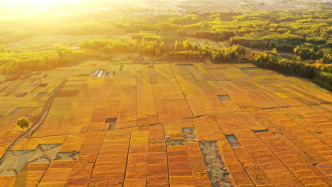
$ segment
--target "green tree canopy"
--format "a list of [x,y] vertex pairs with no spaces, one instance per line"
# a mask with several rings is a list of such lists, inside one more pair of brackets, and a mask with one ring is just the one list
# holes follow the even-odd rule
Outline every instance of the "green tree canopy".
[[29,122],[27,118],[25,117],[20,118],[17,122],[17,125],[21,127],[22,129],[29,128]]

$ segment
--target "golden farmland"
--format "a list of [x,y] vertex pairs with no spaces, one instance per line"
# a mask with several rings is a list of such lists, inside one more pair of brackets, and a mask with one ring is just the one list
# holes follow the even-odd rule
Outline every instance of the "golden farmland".
[[125,0],[109,0],[87,1],[83,0],[57,1],[51,0],[39,1],[5,0],[0,9],[0,186],[88,186],[169,187],[198,186],[202,187],[265,186],[332,186],[332,2],[320,0],[313,1],[241,0],[232,1],[194,0],[161,0],[153,1]]
[[[31,122],[43,106],[42,102],[55,87],[65,80],[65,85],[55,98],[45,121],[29,138],[24,138],[13,147],[12,151],[34,150],[41,145],[56,144],[61,145],[56,154],[80,151],[73,159],[55,159],[48,163],[29,162],[16,175],[1,175],[1,183],[8,185],[20,184],[31,185],[88,185],[92,186],[107,185],[143,186],[168,185],[185,185],[206,186],[211,184],[199,143],[208,141],[217,142],[224,164],[231,176],[230,184],[239,185],[285,185],[290,183],[294,185],[328,184],[331,164],[331,140],[331,105],[332,97],[331,93],[303,79],[288,77],[267,70],[263,70],[249,64],[211,64],[192,62],[174,62],[152,61],[148,64],[121,61],[117,62],[101,61],[88,61],[75,66],[37,73],[28,78],[8,82],[8,86],[1,91],[7,95],[2,97],[1,104],[2,119],[7,121],[8,126],[2,128],[1,141],[3,154],[10,142],[23,132],[14,125],[18,116],[30,115]],[[193,128],[197,140],[186,142],[183,132],[184,128]],[[241,146],[232,148],[224,135],[236,135]],[[109,73],[104,77],[96,77],[88,76],[98,69],[103,69]],[[110,123],[105,123],[106,118],[118,118],[113,128],[109,129]],[[12,87],[23,82],[31,82],[36,84],[23,84],[20,91]],[[14,95],[30,89],[34,91],[21,97]],[[221,101],[217,95],[227,95],[231,98],[227,101]],[[167,143],[179,140],[179,145],[172,146]],[[17,113],[7,115],[16,108],[21,108]],[[46,92],[45,96],[41,97],[37,94]],[[322,96],[317,99],[316,94]],[[45,87],[39,86],[46,83]]]

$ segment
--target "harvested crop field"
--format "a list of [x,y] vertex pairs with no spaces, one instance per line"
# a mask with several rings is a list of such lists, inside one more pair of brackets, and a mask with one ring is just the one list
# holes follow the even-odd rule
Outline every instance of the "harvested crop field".
[[[13,142],[25,132],[15,125],[18,117],[29,116],[30,123],[36,121],[49,97],[60,84],[65,83],[52,102],[46,118],[36,130],[20,140],[9,152],[0,165],[0,186],[185,186],[332,186],[332,93],[304,79],[285,76],[271,71],[258,68],[251,64],[212,64],[193,62],[168,62],[155,61],[145,64],[123,61],[112,62],[106,61],[87,61],[75,66],[39,72],[23,79],[17,79],[0,84],[0,118],[2,122],[0,140],[2,156]],[[91,76],[101,71],[102,76]]]

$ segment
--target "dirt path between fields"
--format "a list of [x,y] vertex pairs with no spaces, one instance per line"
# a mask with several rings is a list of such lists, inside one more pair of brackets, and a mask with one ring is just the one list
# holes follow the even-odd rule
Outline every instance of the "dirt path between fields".
[[49,98],[46,102],[44,106],[42,111],[33,124],[30,129],[28,129],[25,133],[20,136],[8,147],[6,151],[3,155],[0,160],[0,163],[2,163],[6,156],[15,145],[21,140],[28,136],[28,137],[33,135],[34,132],[39,128],[46,118],[47,115],[56,96],[63,87],[66,81],[64,81],[52,92]]

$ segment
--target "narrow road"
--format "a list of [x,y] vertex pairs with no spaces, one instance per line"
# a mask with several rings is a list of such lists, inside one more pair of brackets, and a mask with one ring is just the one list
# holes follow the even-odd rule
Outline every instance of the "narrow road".
[[8,147],[6,151],[3,155],[0,160],[0,162],[1,164],[11,149],[21,140],[28,136],[32,136],[35,131],[39,128],[44,121],[49,111],[54,100],[56,96],[63,87],[66,81],[64,81],[52,92],[49,98],[46,102],[41,113],[40,114],[37,118],[36,120],[26,132],[20,136]]

